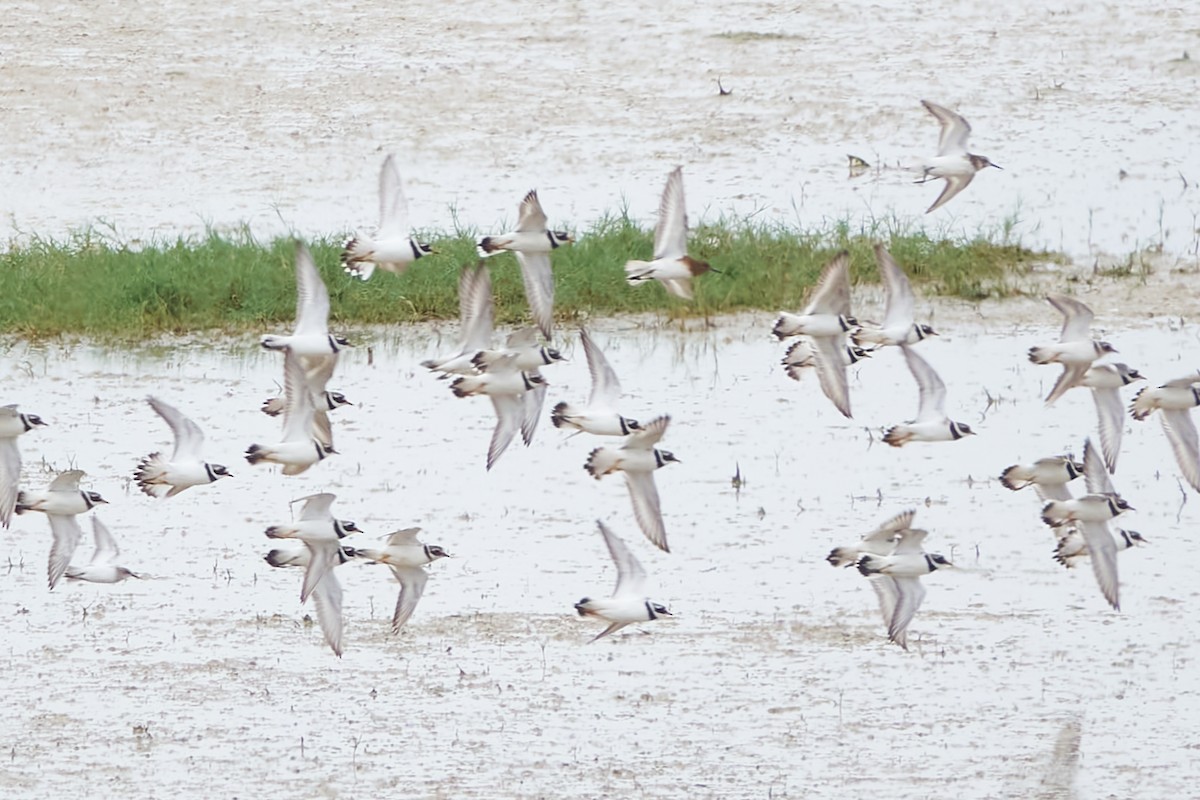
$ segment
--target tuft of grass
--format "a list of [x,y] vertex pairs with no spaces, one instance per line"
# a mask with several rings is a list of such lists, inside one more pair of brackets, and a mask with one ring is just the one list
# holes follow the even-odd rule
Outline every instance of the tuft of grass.
[[[969,238],[938,235],[891,220],[864,223],[836,222],[820,230],[799,230],[777,223],[723,219],[701,225],[691,233],[691,255],[710,262],[721,274],[707,274],[696,280],[693,304],[669,297],[660,285],[628,286],[622,268],[627,259],[651,259],[654,235],[622,213],[603,217],[578,234],[576,244],[554,251],[557,317],[565,321],[587,316],[662,311],[676,317],[758,309],[799,309],[826,261],[842,247],[851,250],[854,282],[877,282],[872,246],[883,241],[923,291],[974,299],[1015,293],[1015,280],[1034,264],[1058,257],[1024,248],[1011,238],[1011,226]],[[40,238],[0,253],[0,332],[30,337],[78,334],[127,338],[210,329],[247,330],[286,327],[295,319],[293,241],[283,238],[263,243],[244,231],[130,247],[96,231],[82,232],[61,243]],[[327,238],[308,242],[331,295],[331,326],[456,318],[458,312],[457,279],[461,266],[476,262],[475,231],[459,229],[452,233],[424,232],[438,253],[422,258],[401,277],[378,270],[368,283],[344,275],[339,265],[340,239]],[[516,324],[528,318],[519,266],[510,254],[489,258],[497,323]]]

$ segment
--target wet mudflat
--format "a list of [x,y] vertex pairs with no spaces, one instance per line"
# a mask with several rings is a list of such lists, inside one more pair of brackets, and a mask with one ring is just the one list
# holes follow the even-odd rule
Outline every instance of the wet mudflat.
[[[483,465],[493,417],[487,400],[461,400],[416,364],[454,347],[455,327],[362,331],[333,382],[358,405],[335,412],[336,455],[296,479],[245,464],[239,455],[251,441],[274,441],[279,425],[256,410],[281,374],[281,360],[247,336],[216,343],[169,341],[138,349],[10,343],[0,364],[11,401],[40,413],[52,426],[21,438],[29,485],[42,486],[53,470],[77,466],[110,502],[98,512],[122,545],[124,564],[148,577],[116,586],[44,585],[50,529],[39,515],[22,515],[0,539],[0,608],[7,618],[0,786],[8,795],[374,797],[389,791],[424,797],[831,797],[1186,796],[1196,779],[1192,721],[1197,713],[1195,583],[1186,553],[1194,549],[1200,502],[1182,491],[1158,421],[1129,422],[1115,483],[1138,510],[1120,521],[1151,542],[1120,557],[1122,613],[1108,610],[1087,568],[1068,572],[1050,559],[1054,539],[1038,520],[1036,498],[1003,490],[995,478],[1010,463],[1080,449],[1096,420],[1087,391],[1075,389],[1050,410],[1041,405],[1058,369],[1028,364],[1023,351],[1058,334],[1034,301],[981,307],[939,304],[934,322],[944,335],[920,348],[949,385],[948,412],[980,432],[962,442],[892,449],[880,443],[882,429],[915,413],[917,392],[898,352],[884,352],[850,371],[854,421],[838,416],[810,377],[797,384],[782,374],[766,315],[688,323],[692,330],[646,318],[596,322],[593,329],[626,387],[625,413],[644,419],[669,412],[674,420],[662,444],[683,460],[656,473],[673,554],[658,553],[640,536],[621,479],[594,480],[581,468],[594,439],[566,439],[545,420],[531,448],[516,444],[488,474]],[[288,500],[320,490],[338,494],[334,511],[374,537],[414,524],[457,557],[433,564],[425,598],[399,637],[388,631],[397,586],[384,567],[350,563],[337,569],[346,592],[346,653],[336,659],[298,601],[300,575],[263,564],[265,526],[289,518]],[[926,577],[927,597],[910,630],[911,653],[888,644],[866,579],[824,563],[825,553],[907,507],[931,533],[926,543],[962,568]],[[169,446],[168,430],[141,400],[150,392],[178,406],[206,429],[208,459],[228,465],[237,477],[160,502],[139,494],[129,479],[139,456]],[[573,601],[610,590],[615,575],[594,525],[599,517],[625,538],[650,573],[650,593],[678,615],[587,646],[598,627],[573,615]],[[1196,326],[1176,317],[1112,318],[1099,304],[1097,322],[1126,359],[1157,383],[1195,369]],[[547,402],[584,400],[590,386],[581,348],[567,344],[571,362],[544,372],[552,385]],[[1055,788],[1071,770],[1055,768],[1055,742],[1076,726],[1082,735],[1075,795]],[[747,482],[738,493],[730,484],[737,467]],[[90,531],[75,560],[90,556]]]

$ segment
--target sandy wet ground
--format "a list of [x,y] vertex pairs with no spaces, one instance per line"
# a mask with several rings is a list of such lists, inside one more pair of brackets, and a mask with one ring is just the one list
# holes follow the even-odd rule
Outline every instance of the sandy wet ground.
[[[47,480],[50,469],[77,465],[112,503],[99,512],[121,543],[126,565],[149,576],[119,586],[44,585],[49,529],[42,517],[25,515],[0,537],[0,600],[9,631],[1,662],[8,686],[0,722],[0,787],[7,796],[292,797],[748,797],[1183,797],[1195,783],[1197,592],[1186,554],[1197,546],[1195,492],[1182,493],[1159,422],[1129,423],[1115,484],[1138,510],[1122,521],[1151,542],[1120,557],[1123,613],[1107,609],[1088,570],[1065,571],[1051,560],[1052,538],[1038,520],[1036,498],[1002,489],[994,477],[1010,463],[1080,448],[1096,425],[1091,400],[1082,389],[1043,409],[1056,369],[1028,364],[1025,348],[1057,337],[1054,326],[1034,300],[999,306],[938,303],[934,317],[944,336],[920,347],[949,385],[948,410],[981,434],[952,444],[887,448],[880,432],[915,412],[916,390],[898,352],[882,353],[851,373],[855,420],[840,418],[810,379],[793,383],[776,368],[784,348],[770,340],[767,316],[728,318],[709,328],[630,319],[595,323],[596,335],[627,387],[626,414],[674,417],[664,444],[684,462],[657,472],[673,554],[658,553],[640,536],[620,479],[592,480],[581,467],[594,440],[564,438],[545,421],[532,447],[515,446],[486,474],[490,403],[457,398],[416,363],[453,347],[454,327],[366,331],[339,367],[335,383],[359,405],[336,413],[337,455],[297,479],[245,464],[239,453],[279,429],[256,409],[280,376],[280,360],[245,335],[210,347],[176,342],[136,351],[9,342],[0,370],[10,388],[3,399],[42,414],[52,426],[21,439],[32,486]],[[374,537],[413,524],[458,557],[434,564],[426,595],[401,636],[388,634],[396,586],[384,568],[349,563],[337,571],[346,590],[347,652],[337,660],[298,602],[299,574],[265,566],[263,528],[288,516],[287,500],[320,490],[338,494],[335,511]],[[911,626],[909,654],[887,643],[867,581],[823,562],[827,551],[908,507],[960,570],[927,577],[928,598]],[[237,477],[160,502],[139,494],[129,481],[137,457],[168,444],[166,428],[141,400],[150,392],[180,406],[207,431],[209,459],[230,465]],[[651,594],[678,616],[587,646],[598,626],[573,616],[573,601],[609,591],[615,575],[593,523],[599,517],[625,538],[650,573]],[[1129,361],[1157,382],[1195,369],[1196,325],[1154,313],[1120,318],[1087,293],[1098,309],[1097,325]],[[580,348],[566,344],[572,362],[547,371],[551,403],[584,398],[589,382]],[[855,310],[866,318],[879,310],[866,294]],[[738,467],[747,483],[738,494],[729,483]]]
[[[761,0],[709,3],[578,3],[454,2],[293,4],[275,0],[222,7],[169,0],[144,9],[114,4],[9,3],[0,28],[0,187],[0,237],[61,236],[90,223],[113,226],[118,239],[167,237],[248,223],[253,233],[333,234],[374,223],[376,175],[384,152],[395,151],[405,175],[415,225],[446,231],[458,222],[487,228],[513,218],[516,202],[536,186],[551,218],[581,225],[626,203],[634,217],[651,222],[666,173],[684,164],[692,220],[747,215],[813,228],[840,219],[885,226],[919,220],[946,234],[991,232],[1010,219],[1025,242],[1064,250],[1081,259],[1154,247],[1195,257],[1200,209],[1200,118],[1195,103],[1200,73],[1200,36],[1188,3],[1139,0],[1124,3],[1014,2],[986,7],[956,1],[782,4]],[[988,171],[948,207],[922,219],[940,189],[890,169],[849,181],[847,152],[889,168],[932,154],[937,126],[918,104],[923,97],[960,110],[976,129],[971,146],[1005,168]],[[717,79],[734,93],[718,97]]]

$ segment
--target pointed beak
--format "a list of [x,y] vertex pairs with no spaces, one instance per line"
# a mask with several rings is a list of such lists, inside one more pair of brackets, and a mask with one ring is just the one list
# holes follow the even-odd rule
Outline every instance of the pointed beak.
[[994,163],[991,163],[990,166],[991,166],[1002,171],[1003,171],[1003,168],[998,165]]

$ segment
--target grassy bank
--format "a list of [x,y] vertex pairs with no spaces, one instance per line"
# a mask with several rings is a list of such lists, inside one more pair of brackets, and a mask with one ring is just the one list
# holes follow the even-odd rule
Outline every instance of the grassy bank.
[[[563,322],[587,315],[664,310],[673,315],[710,314],[749,309],[798,309],[831,253],[846,246],[853,252],[853,280],[874,283],[878,278],[871,249],[874,240],[884,240],[922,292],[977,298],[1007,293],[1031,263],[1053,257],[1009,243],[1003,234],[965,239],[937,238],[925,232],[854,229],[844,225],[811,232],[744,222],[704,225],[692,232],[692,253],[723,272],[698,279],[694,304],[668,298],[659,285],[631,287],[624,283],[623,265],[628,258],[651,258],[653,234],[623,217],[613,217],[577,233],[577,244],[555,251],[556,313]],[[250,236],[217,236],[130,249],[97,236],[81,235],[66,243],[39,241],[0,254],[0,333],[47,337],[64,333],[123,336],[213,328],[240,329],[276,328],[293,320],[295,298],[291,240],[258,243]],[[438,252],[422,259],[402,277],[380,271],[367,283],[346,276],[338,265],[340,240],[308,242],[331,291],[333,325],[388,323],[457,317],[456,281],[461,265],[476,261],[472,233],[427,236]],[[516,323],[525,318],[526,308],[516,260],[506,254],[491,258],[497,323]]]

